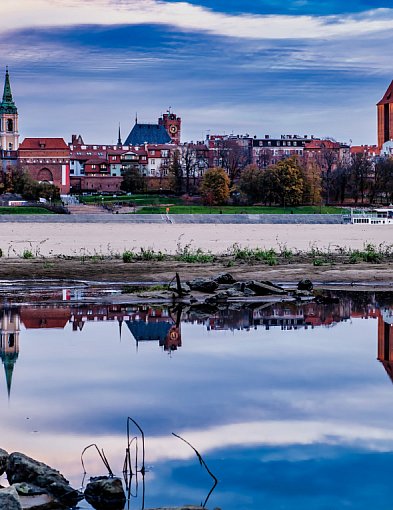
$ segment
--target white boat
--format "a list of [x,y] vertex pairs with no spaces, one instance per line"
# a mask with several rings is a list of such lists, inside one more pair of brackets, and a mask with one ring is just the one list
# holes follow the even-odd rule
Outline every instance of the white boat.
[[351,209],[349,220],[350,224],[372,224],[376,225],[387,224],[393,224],[393,207],[384,207],[386,208],[381,208],[365,209],[361,210]]

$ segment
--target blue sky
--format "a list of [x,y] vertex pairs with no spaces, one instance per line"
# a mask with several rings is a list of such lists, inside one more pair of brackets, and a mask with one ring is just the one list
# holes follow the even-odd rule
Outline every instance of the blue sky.
[[132,127],[136,111],[141,122],[153,122],[170,107],[183,119],[182,140],[203,139],[207,133],[238,133],[254,135],[307,134],[326,136],[353,143],[376,143],[376,103],[380,100],[393,77],[393,68],[389,50],[393,42],[393,10],[387,1],[319,1],[295,0],[284,2],[273,0],[191,0],[187,2],[163,0],[20,0],[16,2],[4,0],[0,33],[0,67],[9,66],[14,97],[19,109],[21,136],[62,136],[68,141],[72,133],[81,133],[87,143],[110,143],[116,141],[119,121],[124,139]]

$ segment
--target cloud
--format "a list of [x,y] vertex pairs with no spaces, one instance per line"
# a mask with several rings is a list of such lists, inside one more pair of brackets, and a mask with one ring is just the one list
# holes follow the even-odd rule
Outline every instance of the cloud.
[[8,2],[2,13],[2,23],[3,31],[21,29],[33,26],[64,26],[75,25],[160,24],[172,26],[185,31],[205,32],[221,36],[251,39],[297,39],[346,38],[391,30],[393,26],[393,9],[376,9],[356,14],[321,16],[311,16],[228,14],[184,2],[170,3],[158,0],[137,0],[130,3],[125,0],[112,1],[108,0],[77,2],[73,0],[34,0],[20,0],[16,8],[14,3]]

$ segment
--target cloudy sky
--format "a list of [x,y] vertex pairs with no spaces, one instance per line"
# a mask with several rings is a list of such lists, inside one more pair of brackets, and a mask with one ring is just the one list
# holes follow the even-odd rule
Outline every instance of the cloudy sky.
[[1,0],[0,67],[9,66],[14,97],[19,109],[21,136],[62,136],[68,141],[72,133],[81,133],[87,143],[109,143],[116,141],[119,121],[124,139],[133,125],[136,111],[140,122],[153,122],[170,107],[183,119],[183,140],[203,139],[207,133],[247,133],[251,135],[310,134],[326,136],[353,143],[376,143],[376,114],[375,103],[379,101],[393,78],[393,67],[389,50],[393,42],[393,8],[388,0],[331,0],[187,0]]

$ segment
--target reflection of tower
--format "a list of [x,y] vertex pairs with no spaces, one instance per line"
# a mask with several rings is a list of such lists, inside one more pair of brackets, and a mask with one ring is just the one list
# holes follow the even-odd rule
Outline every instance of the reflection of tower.
[[393,309],[386,308],[380,311],[378,318],[378,360],[380,360],[393,383]]
[[0,350],[0,355],[5,371],[8,396],[10,397],[13,371],[15,363],[18,358],[19,352],[20,317],[17,309],[5,309],[0,320],[1,331]]

